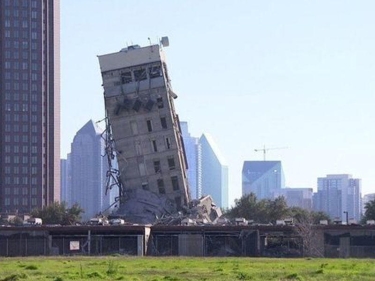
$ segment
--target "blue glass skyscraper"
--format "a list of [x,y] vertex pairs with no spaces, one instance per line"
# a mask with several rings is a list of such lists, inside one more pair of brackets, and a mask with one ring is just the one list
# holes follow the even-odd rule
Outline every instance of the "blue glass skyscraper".
[[248,194],[252,192],[256,195],[258,199],[273,199],[278,196],[280,189],[285,187],[284,173],[282,168],[281,161],[245,161],[243,166],[242,175],[242,195]]
[[103,136],[103,130],[96,125],[91,119],[77,132],[72,143],[68,166],[69,179],[68,187],[69,191],[64,193],[66,197],[69,201],[67,202],[69,206],[77,202],[84,210],[83,219],[87,220],[99,213],[109,208],[114,201],[114,197],[119,190],[113,189],[106,195],[106,175],[108,168],[107,158],[104,157],[105,151],[105,142]]
[[228,167],[216,144],[213,139],[209,134],[205,133],[199,138],[200,149],[198,165],[199,176],[201,181],[202,191],[202,195],[211,195],[215,203],[219,207],[224,208],[228,208]]
[[191,136],[188,130],[188,122],[180,122],[181,131],[184,143],[186,157],[188,164],[188,181],[191,199],[198,199],[201,195],[201,190],[197,187],[199,187],[198,174],[198,164],[199,142],[198,144],[199,138]]

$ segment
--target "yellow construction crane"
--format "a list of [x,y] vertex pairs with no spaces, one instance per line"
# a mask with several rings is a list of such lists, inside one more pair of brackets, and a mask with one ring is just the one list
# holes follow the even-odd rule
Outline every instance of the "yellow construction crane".
[[264,144],[263,148],[259,149],[254,149],[255,153],[256,152],[262,151],[263,153],[263,161],[266,161],[266,151],[271,150],[281,149],[285,149],[288,147],[278,147],[266,148]]

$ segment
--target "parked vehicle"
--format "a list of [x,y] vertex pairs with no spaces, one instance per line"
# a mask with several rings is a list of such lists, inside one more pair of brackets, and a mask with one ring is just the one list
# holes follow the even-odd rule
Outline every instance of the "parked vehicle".
[[40,218],[29,218],[29,220],[28,218],[24,224],[27,225],[42,225],[42,219]]
[[122,219],[118,218],[114,219],[111,219],[109,222],[110,225],[124,225],[125,223],[126,222]]
[[96,217],[95,218],[91,218],[88,223],[88,225],[108,225],[108,221],[104,218]]

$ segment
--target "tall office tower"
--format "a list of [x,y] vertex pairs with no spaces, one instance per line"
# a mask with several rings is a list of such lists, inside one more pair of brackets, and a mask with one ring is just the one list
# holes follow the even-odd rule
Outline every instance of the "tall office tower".
[[68,207],[71,207],[71,204],[69,205],[70,202],[72,202],[71,197],[71,187],[70,189],[71,183],[71,173],[72,175],[71,168],[71,155],[69,152],[66,159],[61,159],[60,164],[61,162],[61,167],[60,165],[61,171],[61,179],[60,200],[68,204]]
[[193,199],[199,199],[202,195],[201,184],[199,184],[198,161],[198,157],[200,149],[199,138],[191,136],[188,129],[188,123],[180,121],[180,125],[186,153],[186,157],[188,165],[188,180],[191,197]]
[[172,90],[163,47],[168,45],[168,37],[163,37],[160,45],[151,45],[146,47],[130,46],[118,52],[99,56],[99,60],[103,82],[106,114],[110,135],[109,140],[113,140],[118,162],[118,181],[120,188],[121,207],[119,211],[128,216],[126,219],[138,222],[151,223],[162,216],[180,209],[190,201],[189,191],[187,181],[186,162],[179,121],[174,106],[174,99],[178,97]]
[[67,159],[61,159],[60,162],[61,173],[60,182],[61,182],[60,187],[61,185],[60,193],[60,197],[61,201],[66,202],[70,202],[70,194],[69,181],[70,183],[69,176],[69,160]]
[[346,216],[359,221],[361,217],[361,179],[353,179],[351,175],[347,174],[336,174],[334,175],[328,175],[324,178],[318,178],[318,188],[317,193],[314,194],[314,209],[317,211],[321,211],[325,212],[333,219],[338,218],[343,220],[341,221],[346,221]]
[[242,175],[242,195],[248,194],[252,192],[256,195],[258,199],[273,199],[277,197],[282,189],[285,188],[284,172],[283,171],[281,161],[245,161],[243,166]]
[[199,172],[198,176],[202,186],[202,196],[210,195],[213,199],[215,203],[218,207],[224,208],[228,208],[228,167],[225,161],[211,135],[206,133],[201,136],[199,140],[200,148],[198,164],[198,168]]
[[29,212],[35,208],[40,208],[60,199],[60,116],[59,27],[59,0],[0,0],[0,115],[1,119],[0,126],[0,212]]
[[70,162],[70,169],[71,177],[68,194],[70,198],[67,203],[71,207],[75,202],[79,204],[85,212],[82,216],[83,220],[87,220],[108,209],[114,201],[115,193],[119,190],[110,190],[106,195],[106,175],[108,168],[107,158],[105,156],[105,142],[103,136],[103,130],[96,125],[91,119],[77,132],[71,145]]
[[311,188],[284,188],[279,190],[279,193],[275,193],[276,196],[284,196],[289,207],[298,207],[311,211],[313,207],[313,189]]

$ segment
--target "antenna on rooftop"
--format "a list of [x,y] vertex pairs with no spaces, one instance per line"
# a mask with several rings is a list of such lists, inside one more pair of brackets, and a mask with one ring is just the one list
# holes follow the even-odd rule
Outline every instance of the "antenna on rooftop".
[[169,38],[166,36],[165,36],[161,38],[160,43],[163,47],[168,47],[169,45]]
[[151,44],[151,40],[149,36],[148,38],[150,46]]

